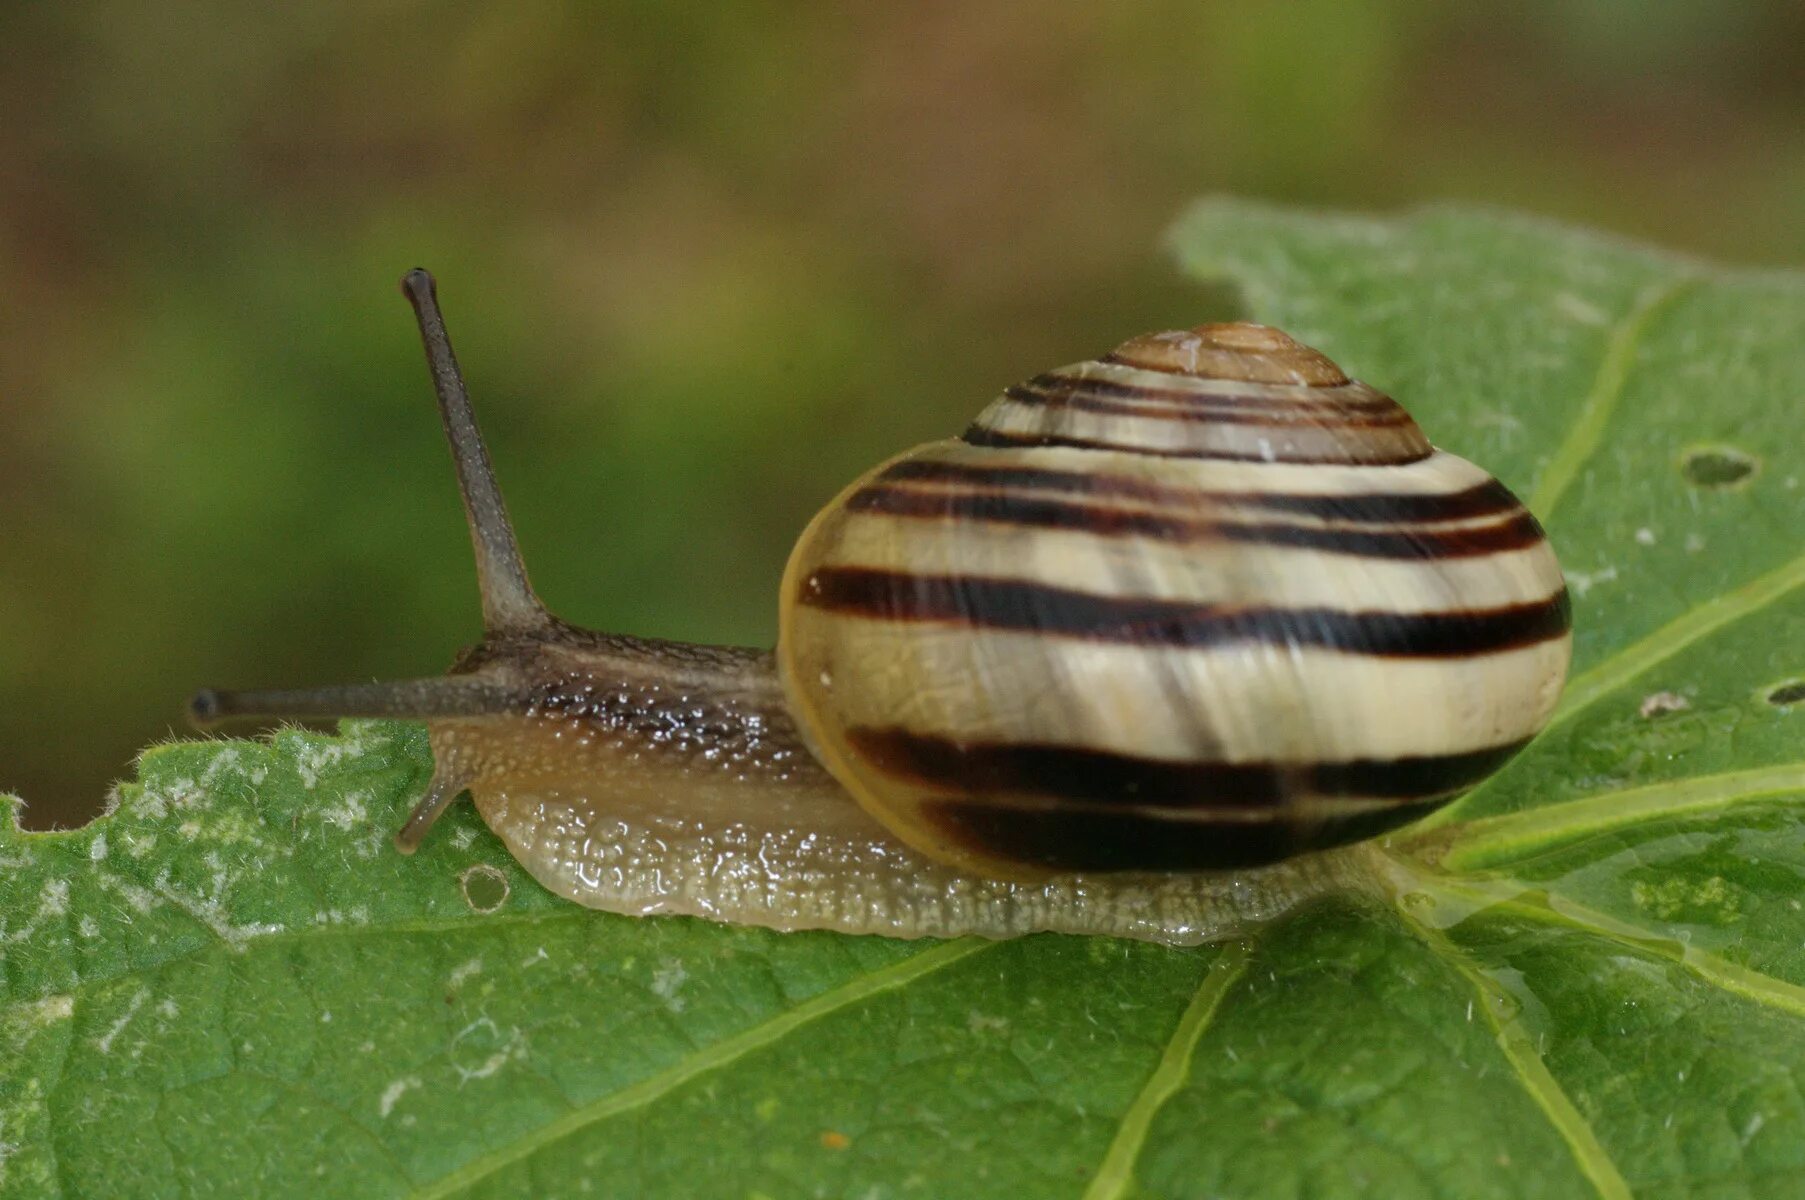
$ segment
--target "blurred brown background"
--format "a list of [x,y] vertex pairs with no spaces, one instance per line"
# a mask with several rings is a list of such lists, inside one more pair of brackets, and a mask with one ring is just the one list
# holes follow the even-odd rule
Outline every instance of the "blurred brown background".
[[792,535],[841,484],[888,452],[956,430],[1002,384],[1145,330],[1223,314],[1233,300],[1179,281],[1157,248],[1164,227],[1192,196],[1222,190],[1312,204],[1380,209],[1445,198],[1519,207],[1734,261],[1791,264],[1805,255],[1805,5],[1688,0],[1457,6],[1433,2],[764,4],[339,2],[291,5],[98,2],[0,6],[0,704],[0,786],[26,796],[34,826],[85,820],[143,744],[181,732],[182,699],[196,683],[289,684],[436,672],[476,630],[476,603],[459,507],[397,276],[416,262],[433,266],[538,585],[558,611],[585,624],[692,639],[768,643],[774,635],[775,583]]

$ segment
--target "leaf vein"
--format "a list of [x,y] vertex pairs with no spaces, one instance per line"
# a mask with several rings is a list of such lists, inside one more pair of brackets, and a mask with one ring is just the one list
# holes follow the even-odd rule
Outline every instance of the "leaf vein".
[[1642,673],[1725,626],[1760,612],[1805,584],[1805,553],[1741,586],[1718,595],[1621,650],[1572,680],[1550,726],[1564,722]]
[[[1537,744],[1552,730],[1641,675],[1727,625],[1756,614],[1805,585],[1805,553],[1739,587],[1712,598],[1609,657],[1569,682],[1560,706],[1542,732]],[[1429,816],[1414,828],[1421,832],[1462,824],[1459,814],[1507,773],[1486,780],[1455,803]]]
[[1546,522],[1587,461],[1595,454],[1624,393],[1639,341],[1657,314],[1674,303],[1695,284],[1690,278],[1644,289],[1612,332],[1590,389],[1582,399],[1579,412],[1531,492],[1528,507]]
[[1528,883],[1503,877],[1484,883],[1443,879],[1417,881],[1429,891],[1464,897],[1542,924],[1588,933],[1625,948],[1675,962],[1711,986],[1792,1017],[1805,1018],[1805,988],[1696,948],[1676,936],[1649,929],[1545,891],[1545,902],[1531,900],[1537,890]]
[[412,1193],[417,1200],[449,1196],[468,1189],[501,1170],[554,1143],[613,1116],[646,1107],[682,1085],[774,1043],[798,1029],[842,1009],[913,982],[998,944],[973,937],[943,944],[873,972],[805,1002],[755,1026],[713,1044],[648,1077],[572,1111],[507,1145],[487,1152]]
[[1420,922],[1399,899],[1393,905],[1405,923],[1477,993],[1478,1005],[1518,1083],[1568,1147],[1578,1168],[1594,1186],[1602,1200],[1634,1200],[1631,1190],[1584,1115],[1580,1113],[1547,1066],[1532,1038],[1515,1023],[1500,1017],[1502,991],[1476,962],[1442,933]]
[[1632,788],[1616,789],[1554,804],[1468,822],[1455,828],[1440,855],[1438,866],[1466,870],[1517,860],[1559,844],[1664,818],[1712,813],[1786,792],[1805,791],[1805,762],[1794,762],[1743,771],[1712,774]]
[[1187,1079],[1195,1050],[1227,993],[1247,969],[1254,943],[1248,941],[1228,944],[1205,973],[1148,1080],[1124,1114],[1094,1178],[1084,1194],[1084,1200],[1113,1200],[1126,1194],[1132,1182],[1135,1165],[1143,1149],[1154,1118]]

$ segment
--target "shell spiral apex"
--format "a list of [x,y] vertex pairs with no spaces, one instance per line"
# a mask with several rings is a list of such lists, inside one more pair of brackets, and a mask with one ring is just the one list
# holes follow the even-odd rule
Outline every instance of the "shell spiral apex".
[[1559,567],[1537,522],[1502,485],[1474,464],[1435,449],[1402,406],[1279,330],[1240,322],[1135,337],[1106,356],[1044,373],[1004,391],[959,439],[925,445],[873,470],[822,511],[797,544],[783,584],[779,671],[809,746],[846,788],[905,842],[983,874],[1206,869],[1249,865],[1371,836],[1417,818],[1495,771],[1543,725],[1558,697],[1570,650],[1568,601]]
[[981,413],[963,437],[968,444],[997,448],[1046,447],[1125,451],[1157,457],[1328,464],[1401,464],[1426,458],[1433,448],[1407,412],[1387,395],[1344,374],[1332,360],[1271,327],[1233,322],[1131,338],[1107,356],[1043,373],[1013,387]]
[[1349,380],[1332,360],[1274,327],[1246,322],[1204,324],[1189,330],[1160,332],[1133,337],[1106,356],[1106,361],[1165,373],[1248,382],[1291,383],[1313,386],[1340,386]]

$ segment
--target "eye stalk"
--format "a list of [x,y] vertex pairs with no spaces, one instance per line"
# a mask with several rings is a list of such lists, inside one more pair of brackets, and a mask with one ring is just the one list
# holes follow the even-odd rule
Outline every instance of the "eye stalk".
[[550,616],[533,591],[439,306],[434,278],[426,269],[416,267],[403,276],[400,287],[415,311],[447,439],[451,447],[476,557],[486,630],[489,635],[532,632],[550,625]]
[[[399,285],[415,313],[445,431],[452,453],[476,559],[486,640],[527,642],[556,640],[562,629],[534,594],[438,303],[434,277],[421,267],[405,273]],[[234,718],[390,717],[404,720],[493,715],[518,709],[520,689],[496,678],[456,674],[445,677],[294,689],[235,691],[203,688],[192,697],[187,708],[192,722],[203,729]],[[428,795],[396,837],[397,848],[410,854],[436,819],[463,788],[461,777],[436,774]]]

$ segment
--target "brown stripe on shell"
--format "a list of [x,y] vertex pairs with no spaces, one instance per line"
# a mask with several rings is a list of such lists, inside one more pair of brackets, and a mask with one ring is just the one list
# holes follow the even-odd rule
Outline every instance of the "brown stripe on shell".
[[1249,384],[1231,380],[1185,379],[1160,384],[1148,383],[1139,378],[1106,377],[1096,373],[1097,362],[1073,364],[1031,377],[1016,387],[1055,398],[1061,393],[1080,390],[1109,398],[1182,406],[1194,404],[1222,404],[1240,408],[1312,409],[1322,411],[1402,409],[1392,397],[1364,383],[1353,380],[1332,388],[1312,388],[1299,385]]
[[846,731],[847,741],[867,762],[892,777],[934,789],[983,796],[1004,805],[1007,797],[1043,797],[1090,805],[1183,809],[1214,808],[1265,809],[1284,806],[1304,795],[1411,801],[1454,794],[1487,777],[1521,750],[1528,739],[1461,752],[1395,758],[1306,763],[1174,761],[1061,744],[972,741],[896,728],[855,727]]
[[1126,476],[1033,467],[994,466],[952,462],[930,458],[912,458],[891,464],[877,476],[875,482],[960,486],[974,488],[1069,492],[1087,496],[1193,507],[1223,506],[1245,507],[1349,523],[1392,524],[1448,522],[1521,511],[1520,501],[1496,479],[1455,492],[1298,493],[1208,490],[1168,485]]
[[1090,593],[1023,580],[963,575],[930,575],[857,567],[823,566],[804,579],[797,598],[803,605],[856,617],[901,623],[926,622],[1102,641],[1198,649],[1242,642],[1321,647],[1350,653],[1403,658],[1452,658],[1511,650],[1564,636],[1570,627],[1570,602],[1565,588],[1547,599],[1486,609],[1456,609],[1432,612],[1358,611],[1323,608],[1257,608]]
[[1141,536],[1176,542],[1232,541],[1237,543],[1305,548],[1355,556],[1413,560],[1468,557],[1526,548],[1545,539],[1541,527],[1526,510],[1495,523],[1442,529],[1416,528],[1389,530],[1353,529],[1266,522],[1230,522],[1195,519],[1165,513],[998,492],[932,492],[900,487],[872,486],[857,492],[847,500],[848,511],[910,518],[977,521],[1033,528],[1088,532],[1101,536]]
[[1251,451],[1180,445],[1154,446],[1139,442],[1048,433],[1013,433],[993,429],[979,422],[969,427],[960,437],[967,445],[995,448],[1034,448],[1053,447],[1137,454],[1163,458],[1249,462],[1278,462],[1292,464],[1318,464],[1403,465],[1427,459],[1434,451],[1425,440],[1416,445],[1398,435],[1402,445],[1390,446],[1382,445],[1356,449],[1338,448],[1331,452],[1302,452],[1280,445],[1269,450]]
[[1250,824],[1225,821],[1171,820],[1138,814],[1051,810],[1034,812],[970,801],[928,800],[922,807],[923,818],[948,840],[984,857],[1057,871],[1113,872],[1226,870],[1269,864],[1302,852],[1351,843],[1399,828],[1442,806],[1442,799],[1325,818],[1309,825],[1282,819]]
[[1150,384],[1133,379],[1110,378],[1095,374],[1096,363],[1082,363],[1040,374],[1009,389],[1023,391],[1029,401],[1056,403],[1071,395],[1083,394],[1102,399],[1179,408],[1198,406],[1219,406],[1241,411],[1345,413],[1405,413],[1393,398],[1364,383],[1351,381],[1335,388],[1312,388],[1296,385],[1261,385],[1219,380],[1186,379],[1173,384]]
[[1105,415],[1131,417],[1139,420],[1274,426],[1313,425],[1355,428],[1392,428],[1414,424],[1408,414],[1398,407],[1363,410],[1324,404],[1297,404],[1241,405],[1232,397],[1199,397],[1187,400],[1181,405],[1145,404],[1094,395],[1090,388],[1064,390],[1057,393],[1037,392],[1018,384],[1005,390],[1004,397],[1018,404],[1037,408],[1072,409]]

